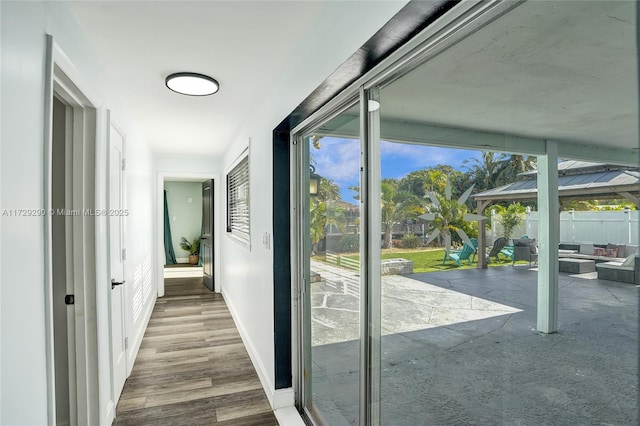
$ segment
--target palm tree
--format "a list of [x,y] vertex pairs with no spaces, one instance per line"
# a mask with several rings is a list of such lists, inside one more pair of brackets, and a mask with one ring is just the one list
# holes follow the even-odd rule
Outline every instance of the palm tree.
[[328,201],[341,200],[340,187],[333,181],[324,177],[320,179],[319,185],[318,194],[316,198],[319,202],[324,202]]
[[320,241],[326,237],[326,232],[335,229],[344,232],[346,219],[344,209],[334,201],[341,201],[340,188],[334,181],[325,178],[321,178],[319,184],[318,195],[310,200],[310,237],[312,245],[312,251],[316,252]]
[[504,168],[504,163],[501,155],[491,151],[486,151],[481,153],[481,159],[473,158],[462,161],[463,166],[473,177],[474,184],[478,191],[482,191],[493,188],[501,184],[499,180],[501,174]]
[[383,242],[383,248],[392,248],[392,234],[394,225],[405,221],[408,219],[414,219],[425,212],[420,198],[408,191],[400,189],[399,180],[386,178],[381,181],[381,218],[384,235]]
[[503,163],[502,169],[499,175],[502,184],[513,182],[517,180],[517,175],[520,173],[536,169],[537,167],[536,158],[529,156],[517,154],[502,154],[500,159]]

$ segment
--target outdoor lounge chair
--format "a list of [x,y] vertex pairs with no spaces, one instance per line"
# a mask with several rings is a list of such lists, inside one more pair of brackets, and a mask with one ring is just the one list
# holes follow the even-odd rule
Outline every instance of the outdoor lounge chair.
[[522,238],[524,239],[514,239],[514,249],[513,266],[517,260],[521,260],[528,261],[530,268],[532,262],[537,263],[538,257],[538,250],[536,242],[536,239]]
[[[512,242],[512,245],[505,245],[505,246],[500,252],[500,254],[504,255],[504,256],[513,261],[514,261],[514,246]],[[524,235],[520,238],[523,239],[529,239],[528,235]]]
[[477,241],[475,238],[471,238],[470,240],[474,246],[473,247],[466,244],[459,250],[451,250],[447,254],[445,250],[445,256],[443,260],[443,265],[448,258],[452,259],[456,262],[458,266],[461,266],[461,260],[467,260],[471,266],[472,262],[472,255],[475,259],[475,255],[477,251]]
[[493,246],[487,255],[487,260],[490,261],[491,257],[495,257],[496,262],[500,262],[500,254],[511,259],[513,258],[513,251],[511,250],[509,255],[502,253],[508,240],[504,237],[499,237],[494,241]]

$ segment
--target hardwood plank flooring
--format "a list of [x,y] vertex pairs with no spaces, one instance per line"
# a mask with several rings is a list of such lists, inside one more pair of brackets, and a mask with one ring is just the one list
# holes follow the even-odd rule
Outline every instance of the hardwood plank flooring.
[[116,426],[137,425],[169,426],[194,425],[261,426],[278,425],[257,375],[222,296],[211,292],[203,284],[201,278],[174,278],[165,280],[165,296],[157,300],[131,374],[125,384],[117,409]]

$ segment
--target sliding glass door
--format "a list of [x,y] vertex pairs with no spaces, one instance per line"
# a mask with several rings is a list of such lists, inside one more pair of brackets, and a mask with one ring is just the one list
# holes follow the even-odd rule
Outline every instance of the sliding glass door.
[[361,143],[359,137],[359,104],[355,104],[318,128],[299,139],[303,178],[310,183],[303,185],[301,199],[304,205],[301,235],[303,239],[304,253],[302,258],[304,282],[303,299],[303,379],[305,407],[309,415],[319,423],[334,425],[359,425],[360,341],[361,253],[360,163]]
[[[607,270],[640,261],[633,235],[607,232],[608,241],[593,241],[594,228],[562,237],[558,207],[573,211],[587,207],[587,188],[601,187],[607,210],[626,205],[628,231],[632,227],[630,209],[638,208],[638,196],[621,190],[617,175],[638,176],[637,78],[635,40],[634,2],[524,2],[461,2],[395,59],[348,89],[351,102],[331,104],[294,132],[297,223],[294,266],[299,324],[298,406],[317,425],[574,424],[638,424],[638,331],[637,278],[625,283],[620,273],[607,276]],[[602,243],[604,251],[623,248],[624,256],[604,265],[584,259],[601,256],[587,242]],[[571,253],[581,256],[560,262],[557,257]]]

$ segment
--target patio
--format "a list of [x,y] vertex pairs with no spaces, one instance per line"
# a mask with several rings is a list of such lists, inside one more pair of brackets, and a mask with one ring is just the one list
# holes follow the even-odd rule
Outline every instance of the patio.
[[[545,334],[536,332],[537,270],[518,265],[512,267],[439,272],[383,277],[382,314],[382,423],[395,425],[450,424],[638,424],[637,362],[638,356],[638,288],[632,285],[596,279],[596,273],[570,275],[560,272],[559,333]],[[313,352],[313,397],[331,425],[356,424],[357,414],[359,363],[357,278],[352,271],[342,278],[337,270],[318,271],[324,279],[314,284],[312,291],[314,343]]]

